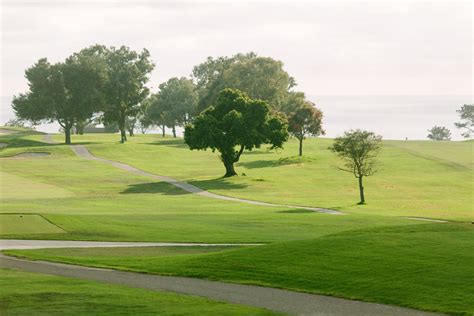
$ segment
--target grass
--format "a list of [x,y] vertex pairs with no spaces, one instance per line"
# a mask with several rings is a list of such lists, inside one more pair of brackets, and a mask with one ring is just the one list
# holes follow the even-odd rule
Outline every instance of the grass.
[[[44,147],[52,153],[49,157],[21,159],[5,159],[0,166],[2,177],[0,192],[2,204],[0,213],[39,214],[68,233],[62,234],[37,234],[11,230],[7,233],[0,232],[1,238],[100,240],[145,241],[219,242],[270,242],[312,238],[344,230],[383,225],[411,225],[415,222],[404,219],[375,215],[355,214],[348,216],[338,216],[314,213],[302,213],[289,208],[267,207],[209,199],[189,194],[166,183],[158,182],[120,170],[101,162],[85,160],[75,156],[67,146],[59,145]],[[17,138],[17,146],[21,146],[21,138]],[[36,138],[41,141],[41,135],[31,136]],[[27,144],[28,149],[35,149]]]
[[213,301],[198,297],[130,288],[123,286],[102,284],[97,282],[85,281],[69,278],[4,269],[0,269],[0,314],[7,315],[119,315],[188,315],[192,314],[211,315],[274,315],[271,312],[261,309]]
[[451,314],[470,315],[474,314],[474,303],[472,296],[474,289],[474,229],[471,224],[452,224],[446,223],[376,228],[339,233],[310,240],[277,243],[264,246],[246,247],[210,253],[191,254],[162,249],[108,249],[106,254],[98,249],[9,250],[8,253],[36,260],[47,260],[160,274],[177,275],[283,288],[401,306]]
[[[186,242],[263,242],[269,245],[256,247],[199,249],[146,248],[128,249],[63,249],[7,252],[32,258],[127,269],[152,273],[181,275],[285,288],[456,314],[473,314],[474,304],[468,295],[474,291],[472,277],[474,238],[471,223],[473,211],[472,142],[420,142],[386,141],[380,160],[380,172],[366,180],[367,205],[356,206],[358,194],[355,178],[336,169],[340,162],[327,148],[332,142],[328,139],[307,139],[304,146],[305,157],[296,157],[297,143],[291,140],[283,150],[273,152],[264,148],[244,154],[237,167],[240,176],[222,180],[223,168],[215,153],[190,151],[180,139],[162,138],[156,135],[134,136],[127,144],[118,144],[116,135],[95,135],[73,136],[73,142],[85,144],[95,155],[126,163],[150,172],[176,177],[217,193],[269,202],[324,207],[342,210],[350,215],[336,216],[289,208],[260,206],[204,198],[187,193],[168,184],[126,172],[99,161],[90,161],[76,157],[68,146],[45,144],[40,135],[26,130],[16,134],[0,135],[0,142],[9,143],[0,152],[1,158],[24,151],[51,152],[49,157],[15,159],[0,158],[0,215],[6,229],[0,230],[0,238]],[[407,216],[447,219],[453,223],[429,223],[402,218]],[[62,233],[47,230],[57,226]],[[63,141],[59,134],[55,140]]]
[[244,153],[237,165],[237,172],[242,176],[222,179],[223,167],[216,154],[209,151],[190,151],[181,139],[163,138],[155,135],[134,136],[126,145],[117,145],[115,135],[102,136],[94,135],[76,136],[75,141],[89,143],[88,148],[96,155],[123,162],[153,173],[177,177],[214,192],[239,197],[276,203],[324,207],[338,209],[353,213],[398,216],[413,216],[465,221],[472,219],[473,205],[471,195],[473,188],[473,167],[472,152],[474,143],[468,142],[396,141],[386,141],[380,158],[379,173],[365,180],[366,193],[368,204],[363,206],[357,205],[358,199],[357,183],[353,176],[337,169],[341,164],[337,157],[327,149],[333,141],[329,139],[309,139],[304,142],[304,158],[296,158],[297,142],[293,140],[286,144],[284,150],[270,151],[266,148]]
[[31,214],[0,214],[0,235],[17,234],[62,234],[66,232],[64,230],[48,221],[43,217],[39,215]]

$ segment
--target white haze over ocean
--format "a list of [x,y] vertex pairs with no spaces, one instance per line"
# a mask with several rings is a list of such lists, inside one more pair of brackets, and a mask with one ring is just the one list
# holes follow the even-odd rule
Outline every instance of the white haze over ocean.
[[[451,129],[454,139],[461,139],[460,133],[453,125],[459,119],[456,110],[466,103],[472,103],[473,41],[473,6],[471,1],[294,1],[272,0],[242,1],[222,0],[218,1],[86,0],[1,0],[1,82],[0,125],[14,116],[10,106],[13,95],[25,91],[27,87],[23,71],[41,57],[47,57],[52,63],[62,60],[70,54],[94,43],[119,46],[123,44],[138,50],[144,47],[149,49],[156,66],[149,82],[153,92],[162,81],[174,76],[189,76],[193,66],[205,60],[206,56],[219,56],[252,51],[284,61],[286,70],[298,81],[297,90],[303,91],[325,112],[324,124],[328,137],[334,137],[351,128],[362,128],[374,131],[389,139],[426,139],[427,129],[435,125],[443,125]],[[52,124],[41,126],[40,130],[55,132],[59,126]]]

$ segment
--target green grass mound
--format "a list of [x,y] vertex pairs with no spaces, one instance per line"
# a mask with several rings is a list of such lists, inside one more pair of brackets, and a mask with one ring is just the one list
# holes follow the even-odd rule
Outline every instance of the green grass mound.
[[262,246],[247,247],[207,254],[154,255],[150,249],[142,252],[135,251],[128,255],[123,249],[106,249],[107,255],[102,254],[96,249],[84,249],[78,252],[67,249],[20,251],[7,251],[7,253],[21,255],[29,258],[74,263],[161,274],[178,275],[261,285],[336,296],[446,313],[471,315],[474,311],[472,296],[474,291],[474,229],[471,224],[435,224],[376,228],[340,233],[311,240],[286,242]]
[[275,315],[271,312],[261,309],[248,307],[240,305],[223,303],[197,297],[164,292],[158,292],[113,285],[62,277],[0,269],[0,315],[7,315],[146,315]]
[[48,221],[43,217],[39,215],[31,214],[0,214],[0,235],[11,235],[34,234],[60,234],[67,233],[59,227]]

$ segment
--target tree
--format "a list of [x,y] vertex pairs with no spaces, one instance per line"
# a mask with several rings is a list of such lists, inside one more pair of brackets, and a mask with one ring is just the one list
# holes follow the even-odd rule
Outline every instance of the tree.
[[41,59],[24,73],[28,81],[29,91],[14,97],[12,106],[18,118],[31,121],[35,124],[43,121],[48,122],[57,121],[64,130],[66,144],[71,144],[71,129],[76,122],[84,121],[91,117],[93,113],[99,110],[103,103],[102,89],[107,78],[104,65],[101,60],[85,51],[81,51],[69,57],[64,63],[50,64],[46,58]]
[[462,122],[455,123],[455,127],[462,129],[462,128],[466,129],[466,131],[462,133],[462,137],[469,138],[473,135],[474,131],[474,104],[465,104],[458,110],[457,111],[460,115],[460,120],[461,118]]
[[140,103],[147,97],[149,90],[145,85],[149,80],[148,76],[154,68],[154,64],[151,62],[148,50],[144,49],[139,53],[131,50],[127,47],[123,46],[119,48],[111,47],[107,49],[105,55],[107,66],[108,80],[105,88],[105,92],[107,103],[104,113],[104,117],[107,122],[117,122],[121,136],[121,142],[123,143],[127,140],[126,131],[126,122],[128,117],[135,117],[140,109]]
[[156,102],[151,105],[160,107],[154,112],[160,112],[165,125],[171,128],[173,133],[173,136],[176,137],[176,126],[186,125],[191,118],[195,116],[198,100],[198,95],[196,89],[196,87],[192,81],[184,77],[180,78],[175,77],[168,80],[167,82],[160,84]]
[[145,100],[147,109],[145,116],[150,123],[150,125],[155,125],[161,129],[162,133],[162,137],[165,137],[166,126],[171,126],[173,122],[170,118],[170,116],[168,113],[168,109],[162,101],[161,103],[159,97],[158,99],[158,94],[154,94]]
[[15,127],[29,129],[33,128],[33,126],[29,126],[27,121],[17,118],[13,118],[15,119],[11,119],[6,122],[5,122],[4,126],[9,127]]
[[435,126],[428,130],[429,134],[427,136],[428,139],[439,141],[446,140],[450,140],[451,138],[451,134],[450,130],[445,127],[439,126]]
[[315,136],[323,135],[326,133],[322,128],[322,119],[323,115],[321,111],[315,107],[314,102],[306,101],[296,107],[288,116],[288,132],[299,140],[299,156],[302,156],[303,150],[303,141],[308,135]]
[[330,150],[337,154],[345,163],[345,168],[338,168],[341,170],[352,173],[358,180],[359,185],[360,199],[359,204],[365,204],[365,200],[363,182],[363,177],[372,176],[375,172],[376,158],[381,149],[382,137],[371,132],[360,130],[350,130],[352,131],[345,132],[344,135],[335,139],[333,144],[330,148]]
[[226,169],[225,178],[236,175],[234,163],[238,162],[243,151],[258,148],[263,144],[272,144],[271,148],[281,148],[288,138],[287,125],[284,118],[272,112],[267,102],[250,98],[240,90],[234,89],[224,89],[219,95],[214,105],[204,111],[190,124],[185,127],[184,140],[191,150],[205,150],[209,148],[220,152],[220,157]]
[[286,95],[290,89],[296,85],[294,80],[283,68],[283,63],[268,57],[259,57],[253,52],[245,54],[238,54],[231,57],[208,58],[205,62],[193,68],[193,77],[196,82],[199,93],[199,104],[198,108],[202,110],[214,103],[220,91],[225,88],[233,88],[238,89],[246,93],[249,97],[266,101],[274,108],[280,108]]

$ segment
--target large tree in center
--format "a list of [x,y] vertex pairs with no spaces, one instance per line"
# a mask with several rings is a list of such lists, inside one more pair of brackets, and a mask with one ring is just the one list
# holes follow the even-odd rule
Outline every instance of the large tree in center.
[[107,65],[108,79],[105,89],[107,104],[104,113],[104,118],[106,122],[117,122],[121,135],[121,143],[127,141],[126,130],[126,124],[127,118],[136,116],[140,109],[140,103],[148,96],[149,90],[145,85],[148,81],[150,72],[154,69],[154,65],[151,61],[149,52],[145,49],[138,53],[129,49],[128,47],[123,46],[119,48],[111,47],[107,50],[105,56]]
[[234,89],[225,89],[220,92],[215,104],[207,109],[195,118],[194,122],[185,128],[184,140],[191,150],[205,150],[209,148],[220,152],[220,157],[226,169],[225,178],[236,175],[234,164],[239,161],[241,155],[244,151],[259,147],[263,144],[269,144],[274,148],[281,148],[288,137],[287,124],[285,119],[273,112],[267,102],[250,98],[240,90]]
[[45,58],[40,60],[25,72],[25,76],[28,81],[29,91],[14,97],[12,105],[17,117],[37,123],[57,121],[65,132],[65,144],[71,144],[71,130],[75,123],[84,121],[92,117],[93,113],[100,111],[105,97],[102,92],[107,77],[104,64],[102,59],[86,51],[82,51],[71,56],[63,63],[50,64]]

